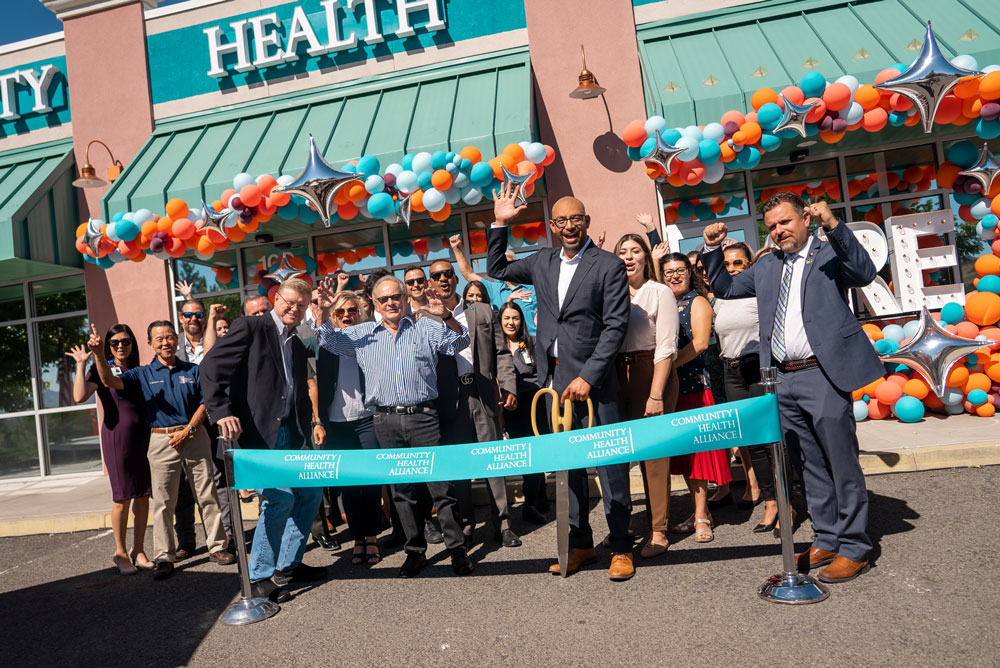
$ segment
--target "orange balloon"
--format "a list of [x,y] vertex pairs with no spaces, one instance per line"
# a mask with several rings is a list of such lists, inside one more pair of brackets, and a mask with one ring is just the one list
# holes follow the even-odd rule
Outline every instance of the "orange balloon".
[[773,89],[767,88],[761,88],[753,93],[751,100],[751,105],[756,112],[762,106],[767,103],[778,103],[779,99],[778,94]]
[[961,116],[962,106],[962,101],[955,96],[950,94],[944,96],[941,100],[936,114],[934,118],[935,123],[944,124],[951,124]]
[[891,382],[903,387],[910,379],[909,377],[902,373],[897,372],[889,375],[886,379],[887,382]]
[[480,162],[482,158],[481,152],[474,146],[467,146],[462,148],[459,154],[463,159],[469,159],[473,164]]
[[992,417],[995,413],[995,405],[989,401],[976,407],[975,410],[976,414],[981,417]]
[[227,284],[232,281],[233,277],[233,270],[227,267],[221,267],[216,272],[216,281],[220,284]]
[[973,390],[978,389],[988,392],[992,386],[992,382],[988,375],[984,373],[972,373],[969,377],[965,384],[962,387],[963,392],[967,394]]
[[452,175],[446,170],[440,169],[433,172],[431,176],[431,182],[434,188],[441,191],[444,191],[450,188],[453,182]]
[[[781,94],[785,96],[788,100],[794,104],[800,105],[804,102],[805,98],[803,91],[797,86],[788,86],[781,91]],[[783,105],[779,98],[779,105],[783,106]]]
[[181,218],[173,222],[171,230],[173,236],[182,240],[188,239],[194,235],[196,231],[195,224],[186,218]]
[[849,106],[852,100],[852,94],[850,89],[846,84],[840,83],[834,83],[829,85],[823,93],[822,98],[828,109],[835,111],[841,110]]
[[992,356],[990,361],[984,368],[985,373],[993,382],[1000,382],[1000,361],[995,360],[996,355]]
[[522,147],[519,144],[513,143],[504,147],[503,152],[504,155],[508,155],[514,163],[524,160],[524,152]]
[[860,86],[855,94],[854,99],[865,111],[875,108],[878,104],[881,97],[880,91],[871,85],[866,84]]
[[[978,292],[967,295],[965,308],[966,316],[973,324],[982,326],[995,324],[1000,318],[1000,295],[987,292]],[[976,334],[967,338],[973,338],[980,332],[976,327]],[[965,333],[960,336],[967,336]]]
[[922,400],[926,397],[930,391],[930,386],[923,378],[918,376],[907,381],[903,386],[903,392],[907,395]]
[[879,402],[890,406],[895,404],[903,394],[903,389],[901,385],[893,382],[886,382],[878,386],[875,391],[875,397]]
[[1000,70],[988,73],[982,77],[979,82],[978,94],[984,100],[990,101],[1000,99]]
[[740,130],[744,135],[744,144],[754,144],[758,142],[762,135],[762,128],[755,122],[749,121],[740,126]]
[[248,233],[245,232],[237,226],[238,227],[228,228],[227,231],[227,236],[232,242],[237,243],[242,242],[246,237]]
[[416,189],[410,195],[410,202],[412,210],[419,212],[424,212],[426,210],[422,203],[424,191],[420,189]]
[[993,254],[985,254],[977,258],[974,266],[976,273],[980,276],[1000,274],[1000,258]]
[[954,184],[959,172],[963,169],[949,162],[945,162],[937,169],[937,179],[939,187],[947,188],[951,188]]
[[737,125],[741,125],[747,121],[743,113],[737,110],[731,110],[724,113],[721,118],[721,124],[725,125],[730,122],[736,123]]
[[351,203],[358,203],[364,200],[368,195],[367,191],[361,181],[353,181],[344,189],[348,190],[348,198]]
[[357,216],[358,212],[358,206],[352,201],[338,207],[337,214],[339,217],[345,220],[351,220]]
[[960,80],[958,84],[950,91],[957,97],[964,100],[976,96],[979,90],[980,82],[978,76],[969,76]]
[[165,211],[167,216],[173,219],[185,218],[188,214],[189,208],[185,201],[178,198],[170,199],[166,204]]
[[626,145],[632,148],[639,148],[648,138],[648,133],[645,127],[645,123],[641,120],[631,121],[623,130],[621,134],[622,140]]
[[130,258],[129,259],[134,262],[141,262],[145,260],[147,256],[144,252],[139,252],[138,254]]
[[197,251],[203,255],[212,255],[215,251],[215,245],[207,235],[201,237],[198,242]]
[[869,397],[875,397],[875,392],[878,386],[885,382],[885,378],[879,378],[874,381],[870,383],[863,388],[865,394],[869,395]]
[[[507,153],[504,153],[497,157],[502,166],[511,172],[515,171],[517,162],[523,159],[523,150],[520,158],[516,159],[511,155]],[[496,178],[503,180],[503,173],[501,170],[500,176]],[[495,174],[498,170],[494,170]],[[520,147],[518,147],[519,151]]]
[[891,406],[881,402],[876,399],[871,398],[868,405],[869,408],[868,413],[869,417],[873,419],[884,419],[891,414]]
[[979,328],[973,322],[967,321],[961,321],[955,325],[955,329],[954,333],[958,336],[970,339],[974,339],[979,333]]
[[946,387],[962,387],[967,381],[970,375],[967,367],[965,367],[963,363],[958,363],[950,372],[946,381]]
[[884,128],[888,121],[888,115],[886,111],[880,107],[877,107],[865,112],[862,121],[864,129],[869,132],[877,132]]
[[[524,159],[515,166],[515,173],[522,176],[527,175],[535,175],[537,171],[537,168],[535,164]],[[533,178],[529,179],[529,183],[534,180]]]
[[876,341],[881,340],[884,336],[881,330],[878,326],[871,323],[866,323],[861,327],[872,341]]
[[438,222],[442,222],[446,220],[451,214],[451,204],[446,203],[439,211],[430,213],[430,217],[434,220]]

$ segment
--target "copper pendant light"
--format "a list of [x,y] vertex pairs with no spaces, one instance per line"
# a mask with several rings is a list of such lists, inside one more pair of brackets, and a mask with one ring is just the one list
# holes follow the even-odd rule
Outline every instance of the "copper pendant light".
[[572,98],[577,99],[589,99],[597,97],[603,94],[607,90],[599,85],[593,73],[587,69],[584,48],[581,44],[581,53],[583,61],[583,67],[578,78],[578,86],[568,95]]

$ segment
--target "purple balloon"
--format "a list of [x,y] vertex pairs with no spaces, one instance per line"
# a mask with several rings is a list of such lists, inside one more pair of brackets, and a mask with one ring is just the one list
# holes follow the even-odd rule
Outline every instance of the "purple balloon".
[[833,119],[829,116],[824,116],[819,124],[819,128],[821,132],[828,132],[832,130],[833,126]]
[[990,102],[982,105],[980,111],[980,115],[982,119],[990,121],[995,120],[1000,116],[1000,103],[994,102]]
[[169,241],[169,234],[164,231],[157,231],[152,237],[157,238],[164,242]]
[[391,173],[386,173],[383,178],[384,185],[388,187],[392,187],[395,185],[396,179],[395,175]]
[[164,249],[164,241],[158,237],[154,237],[150,243],[150,250],[154,253],[161,253]]
[[965,189],[966,193],[971,194],[976,194],[982,191],[982,185],[978,181],[972,180],[965,184]]
[[740,128],[739,124],[733,121],[728,121],[724,126],[724,131],[726,136],[730,137],[736,133]]
[[232,209],[241,210],[245,207],[242,201],[237,195],[230,199]]
[[253,217],[255,212],[249,208],[245,208],[240,211],[239,216],[243,221],[250,221]]
[[267,292],[278,283],[270,278],[265,278],[261,280],[260,284]]
[[832,131],[835,133],[841,133],[845,131],[847,126],[846,120],[839,118],[833,120],[832,125]]

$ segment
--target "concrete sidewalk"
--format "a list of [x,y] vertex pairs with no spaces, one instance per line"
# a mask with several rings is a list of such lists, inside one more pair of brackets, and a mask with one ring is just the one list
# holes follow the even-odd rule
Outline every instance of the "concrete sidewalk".
[[[910,472],[946,468],[975,467],[1000,464],[1000,440],[996,440],[1000,419],[962,415],[944,417],[932,415],[918,423],[906,425],[896,420],[868,421],[858,425],[862,467],[866,474]],[[0,537],[111,528],[111,492],[107,477],[91,474],[87,475],[16,481],[0,482]],[[241,507],[245,520],[257,518],[257,503],[243,503]],[[637,466],[633,473],[633,493],[643,494]],[[679,477],[671,487],[683,490],[683,482]],[[520,496],[520,487],[517,483],[511,491]],[[592,492],[598,493],[596,485],[592,484]]]

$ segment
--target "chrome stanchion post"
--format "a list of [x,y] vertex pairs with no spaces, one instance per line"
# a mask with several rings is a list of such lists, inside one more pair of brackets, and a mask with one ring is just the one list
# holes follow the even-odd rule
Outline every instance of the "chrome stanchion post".
[[224,611],[220,621],[227,625],[245,625],[264,620],[276,614],[280,609],[278,604],[266,598],[252,596],[247,553],[240,499],[237,491],[233,486],[233,456],[231,450],[231,440],[220,438],[220,443],[223,448],[228,488],[229,501],[233,519],[238,566],[241,579],[241,596]]
[[[793,522],[790,510],[788,484],[789,477],[787,453],[783,440],[771,444],[775,484],[775,494],[778,507],[778,516],[781,528],[782,572],[772,576],[758,588],[758,595],[762,598],[775,603],[796,604],[816,603],[825,600],[829,595],[828,589],[810,576],[798,573],[795,556],[793,532]],[[777,367],[761,367],[761,383],[767,394],[775,395],[777,391]]]

